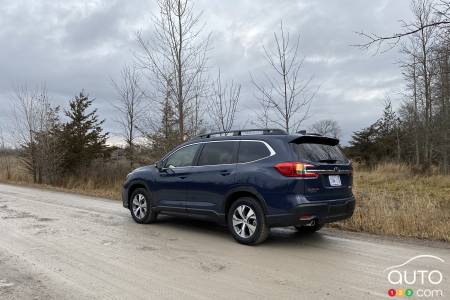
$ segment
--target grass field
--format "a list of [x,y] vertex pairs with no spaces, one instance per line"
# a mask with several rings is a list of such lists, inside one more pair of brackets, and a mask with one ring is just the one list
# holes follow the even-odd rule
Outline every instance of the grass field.
[[[357,202],[355,213],[351,219],[341,222],[330,224],[329,226],[346,230],[379,234],[435,240],[450,241],[450,176],[444,176],[436,174],[416,174],[406,165],[383,164],[371,170],[356,168],[354,175],[354,192]],[[69,177],[62,180],[58,187],[45,185],[43,187],[59,190],[120,200],[121,187],[125,174],[123,166],[117,165],[95,167],[82,178]],[[0,157],[0,181],[5,182],[30,185],[31,179],[23,171],[15,157]]]
[[419,174],[414,174],[409,167],[403,165],[389,164],[383,164],[372,170],[355,170],[354,185],[354,193],[357,201],[357,205],[353,217],[346,221],[333,224],[332,227],[349,230],[396,236],[411,237],[436,240],[450,241],[450,176]]

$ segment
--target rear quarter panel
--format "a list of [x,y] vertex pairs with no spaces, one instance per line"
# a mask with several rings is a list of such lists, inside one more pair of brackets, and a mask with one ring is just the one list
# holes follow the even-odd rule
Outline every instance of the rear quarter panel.
[[302,180],[282,176],[274,167],[277,163],[287,161],[293,161],[293,153],[289,147],[286,147],[286,141],[280,139],[264,140],[275,150],[275,155],[255,162],[243,163],[237,165],[236,181],[236,185],[242,188],[250,188],[254,189],[260,194],[264,201],[267,214],[275,214],[282,213],[298,205],[303,200],[301,196],[304,191],[304,184]]

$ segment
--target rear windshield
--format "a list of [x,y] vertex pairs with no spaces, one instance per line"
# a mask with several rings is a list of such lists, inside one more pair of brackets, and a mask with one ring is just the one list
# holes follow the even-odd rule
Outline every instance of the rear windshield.
[[334,146],[324,144],[312,143],[306,143],[296,144],[292,144],[294,150],[298,156],[299,161],[304,161],[316,163],[347,163],[349,162],[342,152],[338,145]]

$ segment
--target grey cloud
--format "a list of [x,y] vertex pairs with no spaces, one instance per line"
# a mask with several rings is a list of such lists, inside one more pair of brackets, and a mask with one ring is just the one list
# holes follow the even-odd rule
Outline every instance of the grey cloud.
[[[398,52],[394,50],[382,55],[375,56],[348,45],[359,42],[353,31],[363,30],[370,32],[391,33],[400,27],[397,20],[409,17],[409,1],[374,1],[340,0],[318,1],[308,0],[250,1],[197,0],[196,8],[203,11],[203,18],[213,35],[209,72],[212,78],[220,66],[224,77],[242,83],[242,101],[239,120],[242,125],[257,106],[250,80],[249,73],[257,77],[267,70],[261,46],[271,43],[273,31],[277,31],[281,18],[291,35],[301,34],[301,52],[305,59],[302,73],[305,79],[314,76],[314,84],[322,85],[311,108],[313,116],[305,123],[305,127],[316,119],[329,118],[336,119],[344,129],[344,139],[348,140],[352,132],[374,121],[381,110],[382,101],[387,94],[393,96],[393,101],[398,105],[400,98],[394,95],[403,88],[400,71],[395,63],[400,58]],[[116,135],[117,128],[111,103],[116,98],[109,79],[117,76],[122,66],[133,59],[132,50],[136,49],[135,32],[141,28],[147,33],[151,31],[150,16],[156,13],[154,1],[133,0],[129,1],[50,1],[0,0],[0,108],[0,126],[7,127],[13,82],[28,82],[31,86],[45,82],[54,102],[63,106],[83,88],[96,99],[96,105],[103,118],[107,119],[106,128]]]

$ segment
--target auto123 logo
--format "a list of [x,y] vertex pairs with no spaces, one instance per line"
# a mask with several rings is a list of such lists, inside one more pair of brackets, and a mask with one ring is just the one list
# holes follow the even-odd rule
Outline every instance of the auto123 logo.
[[441,263],[446,263],[443,259],[439,257],[431,255],[418,255],[408,260],[402,264],[389,267],[384,270],[384,271],[391,286],[388,290],[388,295],[391,297],[414,297],[412,296],[423,298],[444,297],[444,292],[441,287],[444,277],[441,271],[436,268],[414,268],[409,266],[413,261],[429,259],[437,261]]

